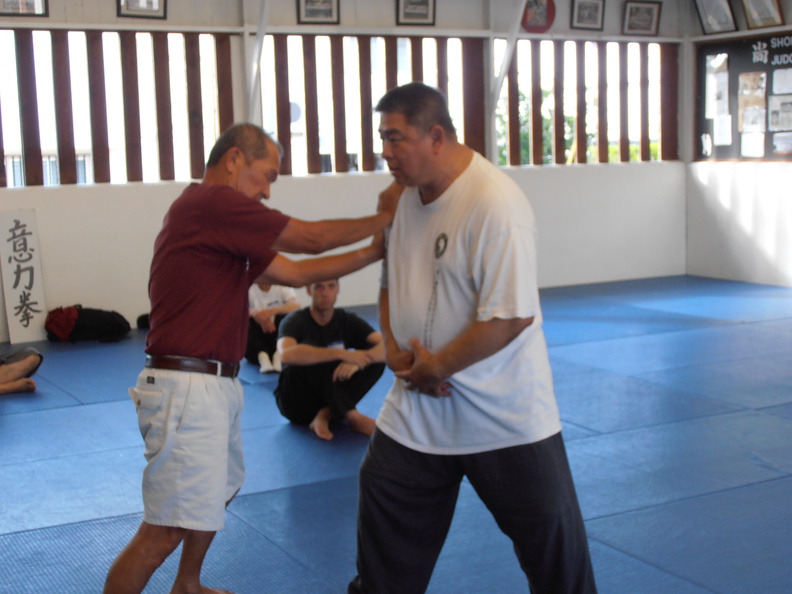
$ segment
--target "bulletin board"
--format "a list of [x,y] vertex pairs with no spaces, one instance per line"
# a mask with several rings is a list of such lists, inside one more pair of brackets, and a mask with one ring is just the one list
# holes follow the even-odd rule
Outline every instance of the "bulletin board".
[[696,159],[701,160],[792,160],[792,31],[771,35],[697,44]]

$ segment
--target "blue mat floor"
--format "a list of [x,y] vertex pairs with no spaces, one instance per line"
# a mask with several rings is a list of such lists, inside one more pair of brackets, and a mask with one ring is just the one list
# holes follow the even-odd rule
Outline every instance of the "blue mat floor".
[[[546,329],[567,447],[588,532],[600,592],[620,594],[792,593],[792,294],[792,289],[684,276],[543,290]],[[109,564],[137,528],[141,518],[140,478],[144,462],[133,406],[127,394],[141,367],[145,335],[137,330],[122,343],[34,344],[46,354],[34,394],[0,396],[0,591],[4,594],[99,593]],[[357,470],[368,440],[341,427],[332,443],[318,440],[305,427],[292,426],[278,414],[272,393],[277,379],[244,363],[246,406],[243,425],[248,477],[239,497],[229,506],[226,529],[219,533],[205,563],[204,582],[242,594],[279,593],[342,593],[354,573]],[[428,592],[436,594],[529,592],[510,546],[468,484],[463,484],[454,523]],[[178,560],[175,554],[155,575],[145,592],[168,592]],[[388,371],[359,407],[375,417],[392,379]],[[369,306],[354,309],[376,324],[376,310]]]

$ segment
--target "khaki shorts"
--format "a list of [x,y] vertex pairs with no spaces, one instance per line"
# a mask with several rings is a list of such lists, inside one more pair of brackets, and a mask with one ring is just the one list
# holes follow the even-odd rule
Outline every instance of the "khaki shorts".
[[148,462],[143,473],[144,521],[151,524],[205,531],[217,531],[224,527],[225,507],[242,486],[245,474],[241,439],[240,418],[244,403],[241,383],[236,379],[197,373],[145,368],[139,375],[136,387],[128,391],[137,408],[139,427],[145,443],[145,456]]

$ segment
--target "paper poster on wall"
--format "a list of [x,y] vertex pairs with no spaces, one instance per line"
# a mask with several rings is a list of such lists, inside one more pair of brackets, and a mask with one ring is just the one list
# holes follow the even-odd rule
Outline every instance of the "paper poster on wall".
[[773,135],[774,154],[779,155],[792,155],[792,132],[781,132]]
[[47,311],[44,299],[44,287],[40,261],[39,236],[37,228],[35,210],[0,211],[0,253],[3,290],[10,339],[11,343],[36,341],[46,338],[45,323]]
[[773,77],[772,94],[787,94],[792,93],[792,69],[781,69],[773,72]]
[[762,132],[766,131],[765,118],[767,106],[766,101],[766,84],[767,76],[765,72],[748,72],[739,74],[738,81],[738,132]]
[[748,158],[761,158],[765,156],[765,133],[746,133],[741,135],[741,156]]
[[727,146],[731,145],[733,141],[732,134],[732,116],[728,115],[721,115],[713,119],[713,141],[716,146]]
[[729,83],[728,66],[728,57],[725,53],[706,57],[706,83],[705,106],[705,118],[712,119],[719,115],[729,114],[729,96],[728,87]]
[[769,115],[769,129],[772,131],[783,131],[792,130],[792,94],[787,95],[776,95],[770,96],[768,101]]

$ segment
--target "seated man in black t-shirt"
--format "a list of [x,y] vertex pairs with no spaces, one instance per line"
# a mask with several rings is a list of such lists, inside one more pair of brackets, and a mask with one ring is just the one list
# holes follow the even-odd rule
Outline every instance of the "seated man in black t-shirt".
[[318,437],[328,440],[334,436],[329,427],[331,419],[344,419],[353,430],[369,435],[374,431],[375,420],[361,413],[355,407],[381,376],[384,370],[384,346],[382,335],[357,315],[334,307],[340,287],[337,279],[310,284],[307,289],[312,302],[310,306],[291,313],[282,322],[279,329],[278,349],[283,367],[275,393],[280,411],[291,422],[308,425]]

